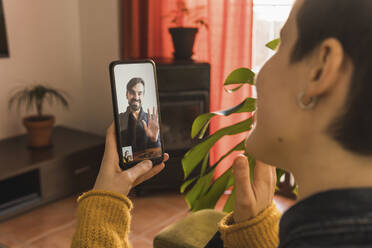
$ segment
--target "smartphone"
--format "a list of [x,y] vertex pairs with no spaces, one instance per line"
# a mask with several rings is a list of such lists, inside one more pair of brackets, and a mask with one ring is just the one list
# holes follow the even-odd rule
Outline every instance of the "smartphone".
[[109,65],[112,94],[114,117],[118,155],[119,155],[119,164],[122,170],[127,170],[143,160],[151,160],[154,165],[161,163],[164,155],[161,134],[161,126],[159,101],[155,63],[151,60],[132,60],[128,61],[114,61]]

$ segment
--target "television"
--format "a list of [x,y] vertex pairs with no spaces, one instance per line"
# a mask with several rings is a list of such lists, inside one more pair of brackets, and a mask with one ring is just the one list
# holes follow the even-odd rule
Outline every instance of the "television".
[[9,57],[9,54],[7,40],[5,24],[5,19],[4,15],[3,6],[2,0],[0,0],[0,57]]

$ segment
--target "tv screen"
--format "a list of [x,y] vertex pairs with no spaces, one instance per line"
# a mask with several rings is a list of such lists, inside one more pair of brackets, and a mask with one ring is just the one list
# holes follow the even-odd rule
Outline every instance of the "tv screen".
[[0,57],[8,57],[9,55],[7,40],[6,34],[5,21],[4,13],[3,9],[3,5],[2,0],[0,0]]

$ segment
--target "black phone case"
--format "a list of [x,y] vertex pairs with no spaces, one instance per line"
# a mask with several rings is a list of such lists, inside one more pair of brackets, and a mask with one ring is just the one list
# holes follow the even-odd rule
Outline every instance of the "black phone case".
[[150,159],[154,165],[160,164],[164,158],[164,150],[162,134],[161,129],[161,119],[160,110],[159,97],[157,81],[156,68],[154,61],[149,59],[147,60],[125,60],[115,61],[111,62],[109,66],[110,76],[111,89],[112,93],[113,108],[114,116],[115,127],[115,131],[117,146],[117,150],[119,157],[119,165],[122,170],[128,169],[134,166],[142,161],[135,161],[124,164],[123,161],[123,156],[121,150],[122,147],[120,139],[120,131],[119,118],[117,98],[116,89],[115,77],[114,72],[114,66],[122,64],[132,64],[151,63],[154,69],[154,77],[156,93],[157,107],[158,114],[159,118],[160,137],[162,154],[161,157],[153,158]]

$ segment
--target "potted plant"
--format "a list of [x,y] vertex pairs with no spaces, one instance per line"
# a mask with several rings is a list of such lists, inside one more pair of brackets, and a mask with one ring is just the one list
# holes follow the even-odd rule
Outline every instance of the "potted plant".
[[168,29],[172,37],[173,45],[175,50],[173,54],[176,59],[182,59],[186,60],[190,59],[193,54],[193,48],[196,35],[198,31],[198,27],[203,27],[208,28],[208,25],[203,16],[204,5],[197,6],[193,8],[188,8],[184,1],[178,1],[176,10],[175,10],[170,13],[171,18],[171,23],[176,26]]
[[18,111],[23,104],[28,112],[35,106],[37,114],[28,116],[23,118],[23,123],[27,130],[29,135],[29,146],[32,148],[39,148],[51,146],[52,142],[51,141],[52,129],[55,122],[55,117],[52,115],[47,115],[43,114],[43,108],[46,101],[51,105],[55,102],[61,104],[64,108],[68,108],[67,94],[60,90],[57,90],[40,84],[29,87],[18,89],[14,92],[9,100],[8,104],[9,110],[10,110],[16,102]]
[[[253,98],[246,98],[242,103],[229,109],[200,115],[193,121],[191,136],[195,138],[203,139],[200,143],[187,152],[182,160],[185,179],[189,178],[194,170],[199,167],[201,172],[196,176],[186,181],[181,187],[181,194],[186,192],[185,199],[189,207],[193,211],[210,208],[214,208],[217,202],[224,192],[234,185],[234,179],[231,168],[214,181],[213,178],[215,171],[221,161],[235,151],[239,151],[244,152],[244,140],[237,142],[236,146],[219,158],[217,162],[211,166],[208,166],[209,160],[209,153],[213,146],[225,135],[233,135],[244,132],[249,131],[252,125],[252,117],[236,124],[222,128],[209,136],[204,138],[211,119],[216,116],[222,116],[227,117],[233,114],[242,113],[253,113],[256,108],[256,100]],[[229,75],[225,81],[224,86],[228,87],[235,86],[231,89],[224,89],[230,93],[237,91],[246,84],[254,85],[255,73],[247,68],[240,68],[235,70]],[[224,207],[224,212],[229,212],[233,210],[233,206],[235,194],[234,188]],[[248,157],[252,178],[255,164],[255,159],[248,154],[244,154]],[[277,168],[277,186],[281,185],[280,179],[286,173],[284,170]],[[279,43],[278,39],[265,45],[274,51]],[[296,184],[290,187],[294,195],[296,193]]]

